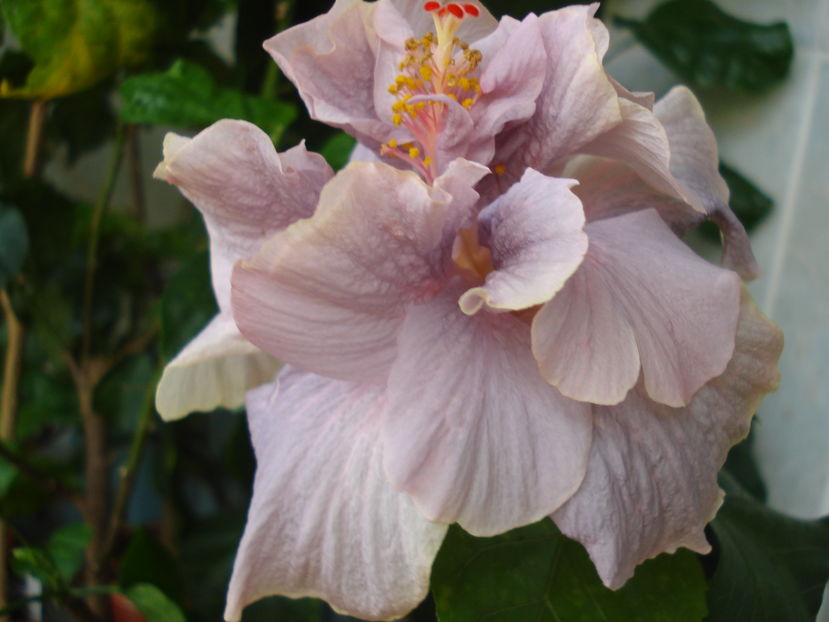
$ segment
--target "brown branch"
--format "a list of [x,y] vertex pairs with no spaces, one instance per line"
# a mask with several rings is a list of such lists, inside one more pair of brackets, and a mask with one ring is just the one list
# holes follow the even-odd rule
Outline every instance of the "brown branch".
[[136,220],[143,223],[145,218],[146,210],[146,206],[144,190],[144,174],[142,168],[140,132],[139,125],[129,125],[127,128],[127,143],[128,161],[131,183],[133,212]]
[[23,168],[23,177],[32,177],[36,175],[38,171],[40,163],[40,155],[45,117],[46,102],[42,100],[34,100],[31,104]]
[[[13,440],[18,398],[18,387],[20,375],[24,333],[22,325],[16,316],[7,291],[3,288],[0,292],[0,301],[6,326],[7,338],[3,375],[2,395],[0,395],[0,444]],[[6,561],[8,553],[6,544],[7,540],[7,526],[5,521],[0,521],[0,610],[5,608],[8,604],[8,575]],[[0,622],[6,622],[9,618],[5,615],[0,617]]]

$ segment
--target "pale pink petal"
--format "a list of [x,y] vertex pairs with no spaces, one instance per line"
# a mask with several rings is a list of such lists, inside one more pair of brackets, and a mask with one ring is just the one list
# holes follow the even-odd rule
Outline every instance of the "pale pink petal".
[[729,190],[720,174],[717,147],[714,135],[707,123],[702,108],[692,92],[683,86],[676,86],[654,106],[654,113],[665,129],[671,149],[671,172],[687,189],[698,197],[707,214],[719,227],[723,236],[723,265],[740,273],[743,278],[754,279],[760,272],[744,228],[729,207]]
[[469,289],[459,300],[460,307],[466,314],[473,314],[484,307],[495,310],[519,310],[541,304],[552,298],[578,267],[587,250],[588,240],[584,230],[584,214],[580,202],[570,189],[576,184],[571,180],[548,177],[532,169],[527,169],[521,180],[481,212],[481,219],[486,221],[490,230],[489,244],[495,269],[489,273],[483,285]]
[[747,278],[754,278],[758,270],[744,229],[728,206],[729,194],[728,187],[719,173],[716,140],[695,97],[687,88],[679,86],[673,89],[650,110],[632,101],[620,100],[624,121],[613,129],[601,135],[583,148],[584,152],[616,159],[635,170],[653,188],[687,204],[685,220],[697,224],[707,217],[715,221],[723,231],[724,239],[723,264]]
[[735,331],[739,309],[740,280],[736,273],[711,265],[694,254],[669,229],[654,210],[645,210],[587,224],[589,250],[582,264],[560,292],[538,312],[533,321],[533,350],[543,376],[566,396],[591,403],[612,405],[621,401],[638,378],[640,363],[647,393],[654,401],[673,406],[684,406],[703,384],[722,373],[733,353]]
[[528,119],[536,111],[536,100],[543,87],[547,60],[537,17],[531,14],[521,22],[506,17],[501,20],[498,30],[479,43],[479,47],[484,54],[483,67],[480,78],[481,94],[478,100],[470,110],[474,123],[474,140],[465,153],[465,157],[483,163],[489,163],[495,152],[495,137],[508,124]]
[[258,349],[243,338],[229,314],[219,314],[166,365],[156,390],[156,409],[164,420],[174,420],[196,411],[211,411],[219,407],[232,409],[240,407],[244,402],[245,390],[272,380],[280,366],[279,362]]
[[582,481],[591,435],[589,405],[566,399],[541,379],[530,353],[528,326],[510,314],[480,313],[469,318],[458,309],[457,296],[463,285],[456,283],[440,296],[409,311],[400,336],[400,354],[391,371],[388,390],[389,404],[384,425],[385,467],[393,486],[412,496],[419,510],[432,520],[457,523],[474,535],[491,535],[538,520],[568,499]]
[[[445,179],[435,187],[428,186],[413,173],[400,171],[381,163],[353,162],[324,187],[314,218],[299,221],[269,240],[252,260],[237,264],[233,277],[233,313],[240,330],[251,342],[285,362],[322,375],[351,380],[383,379],[396,353],[396,338],[406,304],[427,299],[440,290],[451,255],[451,242],[456,232],[448,223],[462,223],[472,206],[457,203],[441,187]],[[476,182],[484,167],[472,164],[465,168],[480,171],[470,178]],[[472,191],[467,199],[473,203],[478,196]]]
[[[535,113],[529,120],[503,132],[498,140],[496,155],[492,163],[505,165],[506,171],[502,177],[488,182],[503,187],[519,179],[527,165],[544,171],[561,157],[577,152],[597,136],[611,129],[622,121],[618,93],[602,68],[603,40],[595,35],[604,29],[593,16],[598,5],[589,6],[577,5],[543,14],[538,21],[546,54],[546,73],[543,90],[537,100]],[[484,196],[492,196],[492,192],[484,192]]]
[[312,215],[321,187],[332,177],[333,172],[321,156],[307,152],[303,144],[278,155],[269,137],[254,125],[243,121],[222,120],[204,130],[191,140],[169,133],[164,140],[164,160],[155,171],[156,176],[178,186],[181,191],[202,213],[209,233],[212,282],[219,306],[224,311],[229,311],[230,277],[233,264],[238,259],[252,256],[266,238],[297,220]]
[[381,386],[352,384],[286,369],[274,383],[249,392],[247,404],[251,433],[258,464],[247,525],[236,558],[224,618],[237,622],[245,605],[268,595],[306,596],[322,598],[339,611],[370,620],[397,618],[409,612],[427,595],[431,565],[448,527],[423,519],[407,496],[393,491],[385,479],[382,462],[381,421],[386,399]]
[[615,590],[632,576],[636,565],[663,552],[672,552],[683,546],[705,554],[710,549],[703,532],[705,525],[714,517],[723,496],[717,485],[717,474],[730,447],[746,436],[751,418],[764,394],[776,388],[778,380],[776,364],[782,347],[782,336],[779,330],[763,316],[744,292],[734,356],[723,374],[700,389],[688,406],[677,410],[655,403],[647,398],[641,387],[631,392],[626,400],[617,406],[594,408],[595,436],[587,475],[580,489],[553,517],[560,529],[586,547],[604,583]]
[[265,42],[264,46],[290,80],[295,84],[312,118],[345,130],[372,148],[376,148],[389,137],[390,126],[381,120],[374,104],[374,73],[378,40],[372,24],[376,4],[354,0],[337,0],[329,12],[278,34]]

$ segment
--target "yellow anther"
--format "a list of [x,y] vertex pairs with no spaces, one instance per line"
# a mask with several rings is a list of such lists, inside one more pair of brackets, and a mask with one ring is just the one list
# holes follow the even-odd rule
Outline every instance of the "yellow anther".
[[493,172],[498,175],[502,175],[506,173],[506,168],[505,164],[501,163],[499,163],[493,168]]
[[392,121],[394,125],[399,126],[402,122],[402,116],[400,113],[396,113],[392,115]]
[[392,139],[388,141],[388,145],[391,149],[395,149],[396,148],[398,144],[396,140],[394,139]]
[[471,78],[470,81],[471,88],[477,92],[480,92],[481,90],[479,82],[477,78]]
[[391,94],[395,94],[398,92],[398,88],[397,84],[391,84],[388,88],[388,92]]
[[406,49],[411,51],[417,49],[419,45],[419,41],[413,38],[410,38],[406,40],[405,45]]
[[465,51],[467,50],[469,46],[468,43],[467,43],[463,41],[459,41],[458,45],[460,48],[460,49]]
[[431,157],[426,157],[423,162],[424,166],[428,167],[433,161]]
[[403,102],[408,102],[408,100],[412,98],[413,95],[409,93],[410,94],[405,94],[403,98]]
[[427,81],[431,81],[432,77],[432,70],[429,66],[422,65],[419,70],[420,75]]
[[415,159],[419,156],[420,152],[418,148],[414,147],[413,147],[409,149],[408,154],[410,158]]
[[419,111],[420,110],[424,109],[426,105],[426,102],[419,102],[414,105],[415,109]]
[[413,118],[416,116],[416,110],[414,105],[407,105],[405,108],[407,113]]
[[412,77],[408,76],[406,82],[407,86],[411,89],[413,89],[417,88],[417,81]]
[[453,93],[446,93],[446,95],[456,101],[457,101],[457,96]]
[[446,80],[446,84],[450,87],[454,87],[458,82],[457,76],[453,73],[449,73],[447,76]]
[[463,89],[466,90],[470,90],[471,83],[469,79],[465,77],[462,77],[458,82],[459,86]]
[[395,82],[397,85],[402,85],[406,83],[407,81],[407,77],[401,74],[397,76],[396,75]]
[[471,98],[467,98],[462,102],[462,106],[467,109],[469,109],[473,106],[474,102]]
[[422,41],[431,44],[434,40],[434,36],[432,32],[427,32],[424,36],[422,40]]
[[391,108],[393,112],[398,112],[402,111],[405,107],[405,101],[403,100],[397,100],[392,104]]

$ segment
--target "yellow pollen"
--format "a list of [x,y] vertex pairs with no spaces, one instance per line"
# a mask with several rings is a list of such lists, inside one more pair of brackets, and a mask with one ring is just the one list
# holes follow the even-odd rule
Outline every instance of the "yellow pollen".
[[418,103],[414,105],[416,110],[419,110],[417,111],[424,109],[426,105],[426,102],[418,102]]
[[456,101],[457,101],[457,97],[455,94],[451,93],[447,93],[446,95]]
[[420,153],[419,149],[415,147],[413,147],[409,149],[408,154],[410,158],[414,159],[418,157]]
[[398,75],[397,77],[396,75],[395,81],[397,85],[401,85],[405,84],[407,80],[406,76],[402,75]]
[[451,87],[452,87],[456,85],[458,81],[456,75],[452,73],[447,74],[446,84]]
[[402,122],[402,116],[400,113],[396,113],[392,115],[392,121],[394,125],[399,126]]
[[471,98],[467,98],[462,102],[462,106],[467,109],[471,108],[473,106],[474,102]]
[[407,113],[412,117],[414,118],[416,115],[416,110],[414,105],[407,105],[405,108]]
[[394,139],[392,139],[388,141],[388,146],[393,149],[397,147],[398,144],[396,140]]
[[427,81],[431,81],[432,77],[432,71],[430,67],[422,65],[419,70],[420,75]]
[[431,157],[426,157],[423,162],[424,166],[429,167],[432,162],[433,161]]
[[397,100],[392,104],[391,108],[393,112],[398,112],[402,111],[405,107],[405,101],[403,100]]
[[493,169],[494,173],[500,176],[501,175],[505,174],[506,170],[506,165],[502,163],[498,163]]
[[410,38],[406,40],[405,45],[406,49],[411,51],[417,49],[418,45],[419,47],[420,42],[413,38]]
[[465,90],[470,90],[471,83],[469,79],[465,77],[462,77],[459,81],[458,83],[461,88]]
[[398,92],[398,88],[397,84],[393,84],[388,87],[388,92],[392,94],[396,94]]

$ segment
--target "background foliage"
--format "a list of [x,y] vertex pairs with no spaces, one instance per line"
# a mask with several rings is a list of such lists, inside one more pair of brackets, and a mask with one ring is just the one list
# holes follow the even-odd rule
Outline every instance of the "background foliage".
[[[305,138],[337,168],[345,163],[354,141],[307,119],[295,91],[261,49],[261,42],[275,32],[328,10],[329,2],[276,0],[0,0],[0,128],[5,142],[0,154],[0,345],[5,356],[0,421],[0,618],[96,621],[198,622],[219,619],[234,551],[244,524],[254,465],[243,415],[217,411],[162,425],[153,409],[153,392],[162,367],[216,312],[209,281],[205,233],[196,214],[166,227],[149,227],[140,152],[148,131],[156,126],[192,133],[221,118],[243,118],[259,125],[282,150]],[[470,622],[577,621],[640,622],[797,622],[814,619],[829,570],[829,524],[791,520],[764,507],[764,486],[753,464],[749,443],[733,450],[722,476],[727,501],[708,531],[715,550],[704,558],[685,551],[646,562],[623,590],[605,590],[581,546],[564,538],[549,521],[483,540],[453,527],[433,570],[433,596],[410,616],[412,621]],[[763,93],[785,78],[792,58],[792,38],[785,24],[756,25],[727,16],[708,0],[668,0],[642,21],[622,21],[654,55],[696,88]],[[71,196],[44,173],[58,158],[71,162],[104,148],[112,155],[97,178],[97,198],[91,202]],[[244,621],[314,622],[339,618],[321,601],[271,598],[248,608]],[[771,199],[724,162],[734,209],[750,229],[772,209]],[[541,12],[565,3],[537,0],[494,0],[487,3],[495,14]],[[232,60],[218,54],[204,36],[218,22],[235,29]],[[131,200],[113,205],[114,181],[125,172],[130,180]]]

